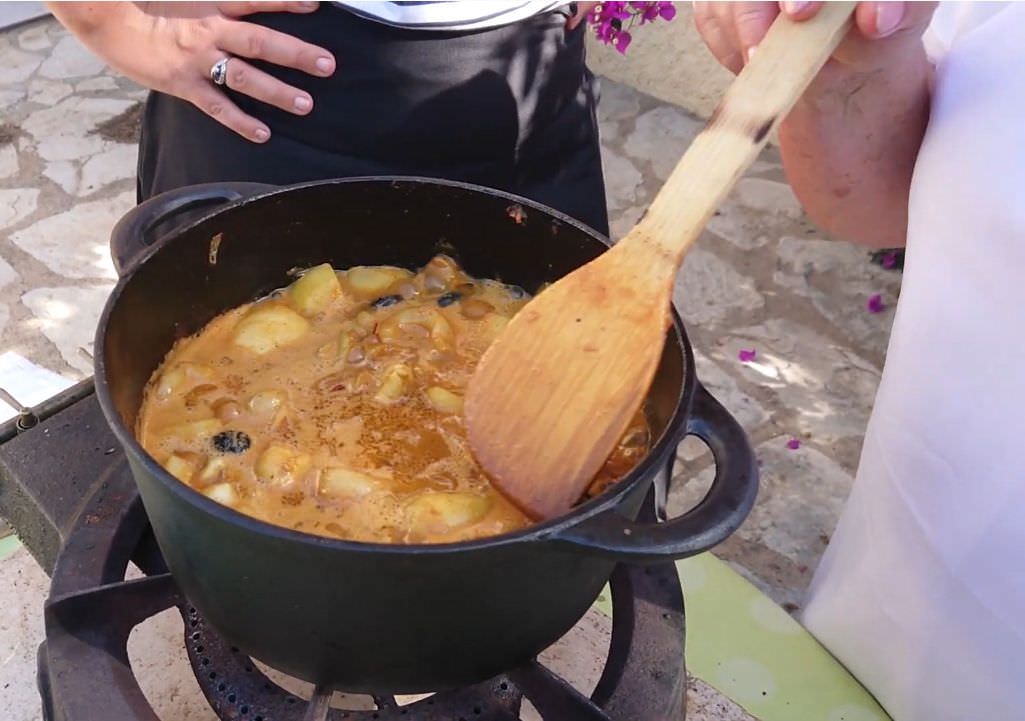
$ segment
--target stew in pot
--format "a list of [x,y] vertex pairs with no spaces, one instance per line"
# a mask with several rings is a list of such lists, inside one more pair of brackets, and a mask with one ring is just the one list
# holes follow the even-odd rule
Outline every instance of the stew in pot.
[[[270,523],[323,536],[386,543],[440,543],[493,535],[523,528],[531,521],[493,488],[469,451],[462,419],[462,393],[482,353],[529,298],[521,288],[469,277],[447,256],[439,255],[417,273],[390,266],[362,266],[339,271],[325,264],[306,271],[286,289],[216,317],[197,334],[177,342],[149,381],[136,431],[144,448],[175,477],[220,503]],[[649,430],[642,412],[638,414],[587,492],[593,496],[627,473],[649,450]]]

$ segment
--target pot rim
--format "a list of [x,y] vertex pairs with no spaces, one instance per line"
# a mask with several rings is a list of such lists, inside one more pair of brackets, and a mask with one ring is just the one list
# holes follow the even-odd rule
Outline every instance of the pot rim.
[[272,524],[216,502],[170,474],[146,451],[123,421],[111,397],[106,370],[106,331],[112,314],[122,294],[140,268],[183,234],[223,213],[279,195],[302,191],[309,188],[354,183],[440,185],[504,199],[532,208],[560,222],[574,227],[608,247],[613,245],[610,239],[570,216],[530,199],[504,191],[464,182],[416,176],[359,176],[347,178],[320,180],[277,187],[226,203],[204,216],[162,237],[144,250],[120,278],[106,301],[99,319],[94,341],[94,382],[96,395],[104,417],[122,448],[180,499],[222,522],[237,525],[286,541],[342,551],[399,554],[442,554],[492,549],[519,542],[543,541],[561,531],[613,508],[674,449],[684,435],[696,385],[693,352],[675,305],[670,304],[671,326],[682,355],[683,377],[675,408],[662,433],[647,455],[625,476],[600,495],[574,507],[567,513],[511,532],[464,541],[429,544],[391,544],[331,538]]

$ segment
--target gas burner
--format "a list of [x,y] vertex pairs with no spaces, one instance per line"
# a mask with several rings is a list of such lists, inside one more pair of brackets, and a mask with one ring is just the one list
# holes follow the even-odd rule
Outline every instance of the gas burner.
[[[374,696],[375,711],[330,708],[331,689],[316,689],[309,701],[286,690],[265,675],[253,660],[223,639],[184,599],[166,568],[150,532],[145,513],[123,457],[105,423],[89,384],[82,384],[34,411],[38,424],[22,433],[12,426],[0,431],[0,492],[0,511],[18,528],[34,556],[52,575],[51,595],[45,607],[46,640],[40,645],[38,680],[45,721],[94,721],[100,708],[104,721],[161,721],[141,691],[128,660],[127,641],[132,628],[166,609],[177,607],[184,621],[186,650],[200,687],[218,718],[237,721],[516,721],[526,698],[545,721],[682,721],[685,691],[683,598],[674,564],[617,567],[611,579],[613,614],[610,650],[598,684],[589,698],[537,661],[474,686],[439,693],[403,706],[392,696]],[[143,578],[124,579],[130,560],[146,574]]]

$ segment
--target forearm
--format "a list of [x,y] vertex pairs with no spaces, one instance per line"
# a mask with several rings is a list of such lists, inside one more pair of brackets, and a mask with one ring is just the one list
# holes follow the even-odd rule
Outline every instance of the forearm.
[[780,126],[780,138],[785,170],[793,189],[812,220],[838,238],[875,247],[903,247],[907,228],[908,197],[913,169],[928,120],[930,97],[929,83],[931,67],[920,44],[907,50],[907,57],[901,59],[898,72],[878,70],[853,72],[837,65],[828,67]]

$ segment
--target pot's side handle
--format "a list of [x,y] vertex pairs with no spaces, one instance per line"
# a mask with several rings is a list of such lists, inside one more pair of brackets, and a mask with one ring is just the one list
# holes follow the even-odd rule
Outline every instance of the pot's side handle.
[[122,275],[129,269],[140,254],[159,239],[156,235],[158,227],[190,212],[203,208],[212,208],[247,197],[274,190],[276,186],[259,183],[243,182],[224,182],[192,185],[164,192],[141,203],[122,217],[112,230],[110,244],[111,254],[118,276]]
[[723,541],[738,528],[753,507],[758,488],[758,472],[754,453],[741,426],[711,394],[699,384],[685,435],[695,435],[711,449],[716,467],[715,477],[709,491],[700,503],[681,516],[662,523],[635,523],[612,509],[552,535],[552,540],[570,545],[585,553],[603,556],[630,563],[651,563],[688,557],[709,549]]

